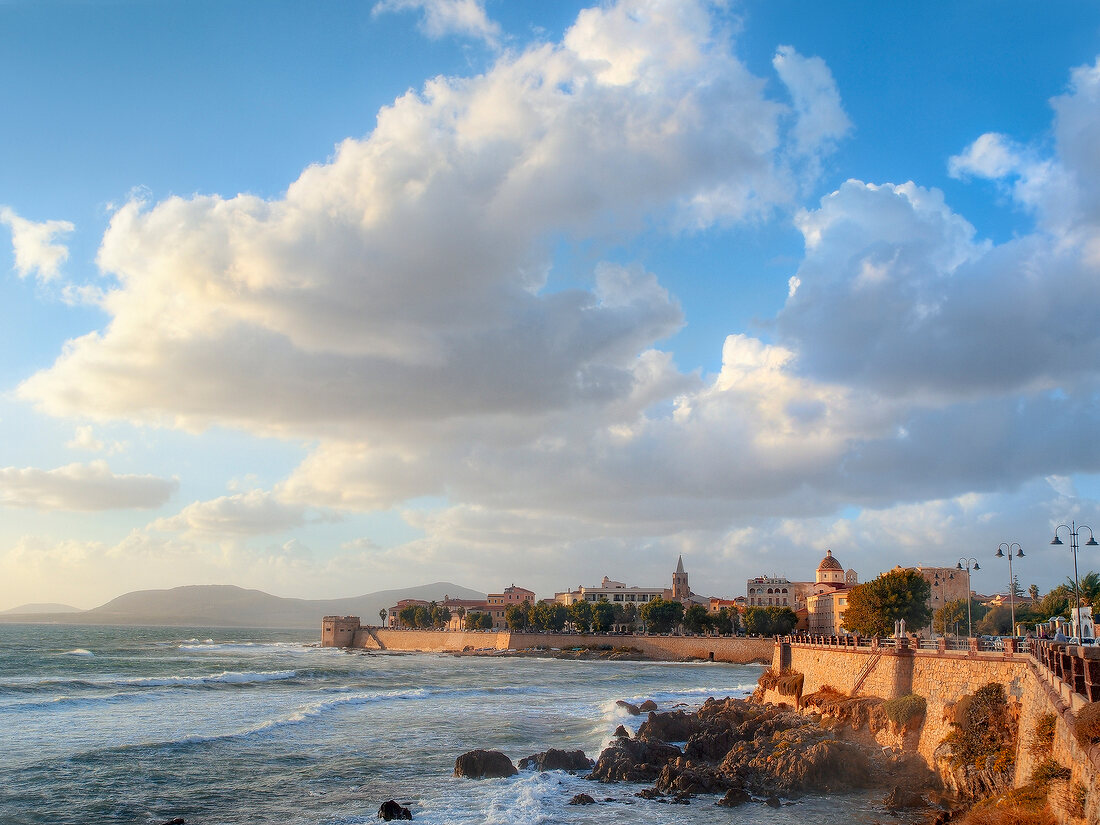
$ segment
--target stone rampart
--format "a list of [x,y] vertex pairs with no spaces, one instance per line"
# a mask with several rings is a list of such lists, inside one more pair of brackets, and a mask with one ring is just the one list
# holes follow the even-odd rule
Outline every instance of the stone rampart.
[[[1040,717],[1053,712],[1056,718],[1053,758],[1072,771],[1071,781],[1087,788],[1086,822],[1100,822],[1100,745],[1085,749],[1073,738],[1073,714],[1086,700],[1029,654],[1008,652],[944,651],[777,643],[773,655],[773,668],[788,668],[804,675],[802,696],[829,686],[844,693],[888,699],[914,693],[924,697],[927,703],[926,718],[917,738],[901,737],[886,730],[879,735],[881,744],[919,752],[931,766],[934,752],[951,730],[952,707],[960,698],[993,681],[1002,684],[1018,715],[1019,734],[1017,748],[1015,783],[1019,786],[1027,783],[1038,761],[1027,747]],[[795,699],[770,689],[764,696],[765,701],[795,704]]]
[[356,648],[432,652],[459,652],[468,648],[475,651],[496,651],[529,649],[534,647],[568,649],[583,647],[600,647],[633,648],[651,659],[673,661],[690,658],[737,664],[770,663],[774,644],[771,639],[725,637],[580,634],[545,634],[504,631],[442,631],[385,629],[363,627],[357,631],[348,646]]

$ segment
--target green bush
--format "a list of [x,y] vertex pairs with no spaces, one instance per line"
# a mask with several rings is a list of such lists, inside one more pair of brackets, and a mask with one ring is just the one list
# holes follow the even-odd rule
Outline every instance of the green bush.
[[1037,785],[1044,785],[1053,781],[1069,779],[1071,775],[1071,770],[1061,765],[1052,759],[1047,759],[1039,764],[1034,770],[1030,778],[1029,783]]
[[911,728],[916,729],[922,724],[926,713],[927,703],[925,698],[916,694],[911,694],[886,701],[882,704],[884,712],[897,729]]
[[951,763],[958,767],[972,766],[977,769],[1006,770],[1015,762],[1015,724],[1009,711],[1004,686],[998,683],[989,683],[973,694],[964,696],[955,704],[951,731],[943,741],[951,746]]

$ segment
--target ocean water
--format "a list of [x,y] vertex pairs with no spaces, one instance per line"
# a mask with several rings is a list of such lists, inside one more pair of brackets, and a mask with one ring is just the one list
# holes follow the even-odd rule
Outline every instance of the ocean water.
[[[594,759],[620,723],[636,730],[643,718],[626,715],[614,701],[654,699],[663,709],[682,704],[695,708],[708,697],[747,696],[761,671],[754,666],[455,657],[449,655],[352,652],[316,647],[316,633],[191,628],[118,628],[0,624],[0,823],[159,823],[181,816],[190,824],[289,823],[346,825],[374,822],[379,805],[391,797],[411,807],[416,822],[527,825],[542,823],[800,823],[811,818],[820,825],[875,822],[887,817],[873,795],[806,797],[774,810],[759,803],[730,810],[714,805],[716,797],[698,796],[687,807],[634,798],[638,784],[603,785],[565,774],[527,772],[508,779],[476,781],[451,777],[456,756],[477,747],[501,749],[515,760],[551,747],[581,748]],[[584,791],[601,801],[595,806],[569,806],[569,798]]]

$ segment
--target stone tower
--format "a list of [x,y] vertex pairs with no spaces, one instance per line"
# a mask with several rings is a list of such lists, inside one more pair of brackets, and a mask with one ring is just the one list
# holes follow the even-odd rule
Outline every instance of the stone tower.
[[677,566],[672,578],[672,598],[676,600],[682,600],[687,598],[691,593],[688,582],[688,574],[685,572],[681,555],[678,560]]

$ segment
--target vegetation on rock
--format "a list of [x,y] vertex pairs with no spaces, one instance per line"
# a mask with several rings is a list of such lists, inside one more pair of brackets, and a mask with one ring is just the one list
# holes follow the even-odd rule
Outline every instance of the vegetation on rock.
[[1051,756],[1056,728],[1057,716],[1053,713],[1045,713],[1038,718],[1032,731],[1028,744],[1029,753],[1037,759]]
[[1092,702],[1084,706],[1076,715],[1074,726],[1074,736],[1083,747],[1087,748],[1096,741],[1100,741],[1100,702]]
[[910,694],[898,698],[887,700],[882,705],[883,710],[888,719],[894,724],[896,730],[916,730],[922,725],[926,714],[927,703],[925,698],[916,694]]
[[797,699],[801,697],[804,684],[804,674],[791,670],[785,670],[778,672],[770,668],[761,675],[758,684],[766,690],[776,689],[782,696],[791,696]]
[[949,790],[964,798],[978,799],[1001,793],[1011,787],[1014,773],[1017,731],[1016,720],[1009,706],[1004,687],[998,683],[989,683],[972,694],[964,695],[953,707],[952,729],[935,752],[935,758],[941,765],[940,773]]

